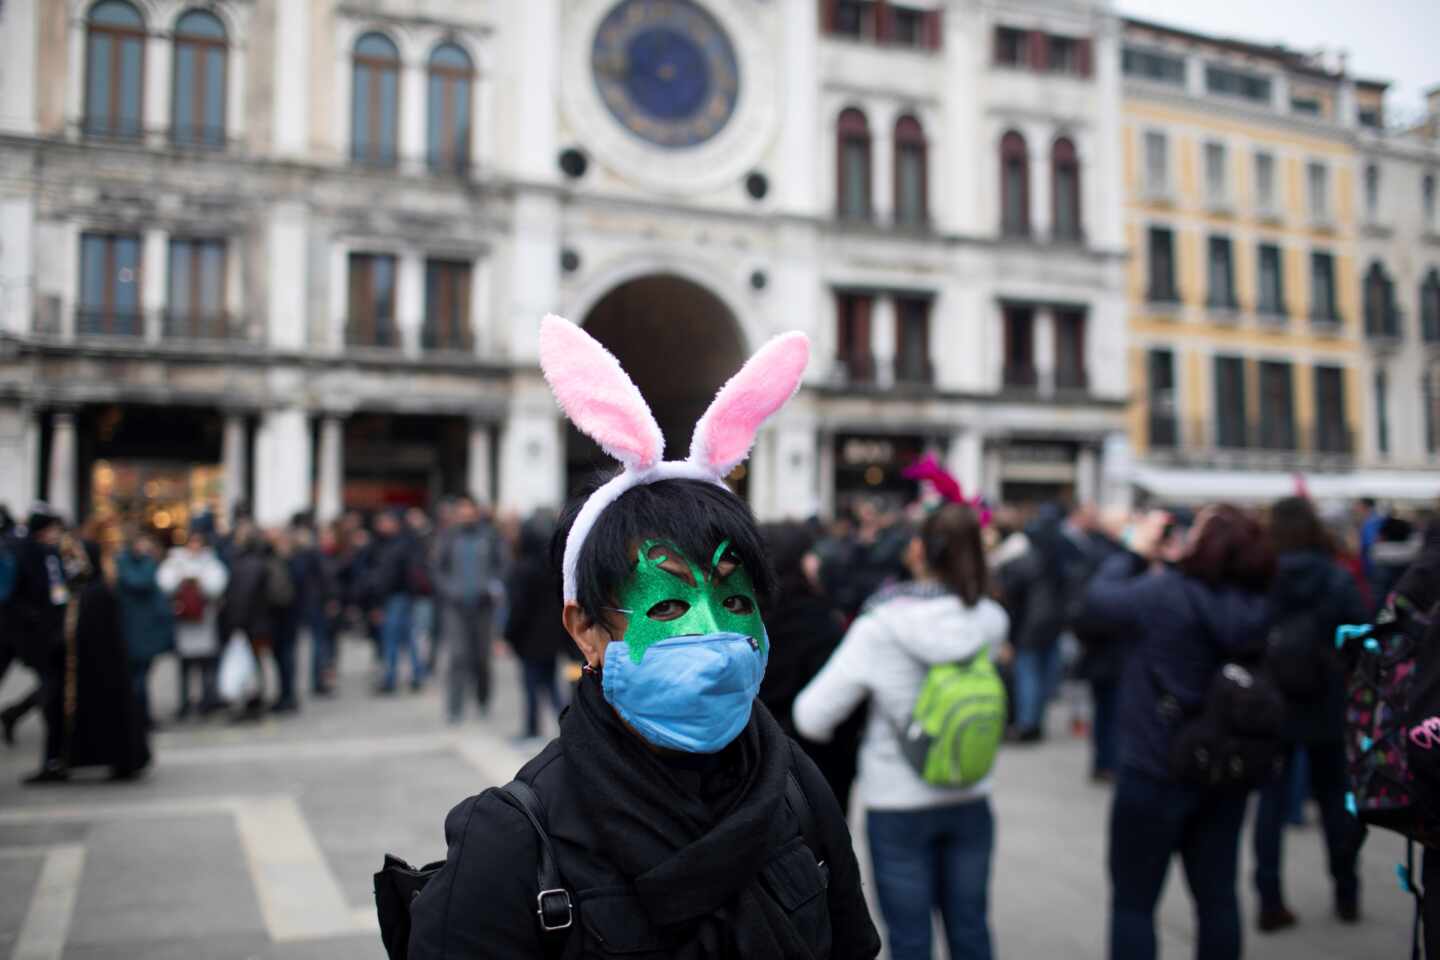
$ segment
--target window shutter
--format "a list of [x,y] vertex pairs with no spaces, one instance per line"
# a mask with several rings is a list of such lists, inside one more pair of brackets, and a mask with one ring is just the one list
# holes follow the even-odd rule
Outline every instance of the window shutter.
[[881,44],[889,43],[893,34],[891,6],[884,0],[877,0],[872,7],[874,22],[874,34],[877,42]]
[[925,46],[932,50],[940,50],[943,44],[942,35],[943,26],[941,9],[937,8],[925,12],[923,21]]
[[1093,42],[1090,37],[1082,37],[1077,40],[1077,67],[1080,76],[1089,78],[1092,74],[1092,54]]
[[1002,64],[1002,44],[1003,28],[997,25],[993,28],[992,57],[993,64]]
[[1043,72],[1048,69],[1048,35],[1043,31],[1036,30],[1029,33],[1030,48],[1029,65],[1033,70]]
[[834,33],[836,26],[836,9],[838,0],[818,0],[820,8],[820,21],[822,31],[827,34]]

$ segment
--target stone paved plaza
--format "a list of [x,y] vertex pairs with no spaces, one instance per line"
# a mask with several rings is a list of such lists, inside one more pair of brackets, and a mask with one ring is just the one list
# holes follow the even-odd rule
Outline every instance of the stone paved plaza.
[[[382,700],[368,696],[368,647],[348,644],[342,696],[306,705],[299,717],[248,726],[167,724],[154,740],[158,760],[149,776],[135,785],[83,782],[24,789],[17,782],[36,765],[41,729],[34,717],[21,726],[17,746],[0,752],[0,958],[219,960],[361,960],[384,957],[373,918],[370,876],[387,850],[419,863],[442,855],[442,816],[462,796],[507,779],[526,757],[507,742],[518,725],[517,671],[508,660],[498,664],[498,700],[488,723],[470,717],[460,728],[443,725],[438,688]],[[1108,794],[1085,781],[1086,747],[1061,733],[1063,708],[1052,717],[1055,734],[1044,746],[1002,754],[995,800],[999,830],[991,915],[1000,957],[1082,960],[1102,957],[1107,897],[1103,857]],[[1366,922],[1350,929],[1329,918],[1329,886],[1318,832],[1313,827],[1290,832],[1288,877],[1291,906],[1303,917],[1300,928],[1274,938],[1253,934],[1253,899],[1246,890],[1247,957],[1346,960],[1408,956],[1409,900],[1397,891],[1393,868],[1404,847],[1392,834],[1372,833],[1364,855]],[[1165,958],[1190,957],[1193,923],[1180,871],[1174,868],[1160,919]],[[152,680],[159,717],[173,712],[174,671],[166,662]],[[13,699],[30,679],[12,670],[0,698]]]

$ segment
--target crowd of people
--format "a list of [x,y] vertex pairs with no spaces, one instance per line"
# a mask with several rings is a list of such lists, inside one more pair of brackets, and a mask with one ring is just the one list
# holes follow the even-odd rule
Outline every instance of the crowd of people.
[[[1247,651],[1262,653],[1280,623],[1329,637],[1339,624],[1368,622],[1439,527],[1425,514],[1403,516],[1363,500],[1344,513],[1326,513],[1297,495],[1253,511],[1228,506],[1107,513],[1088,505],[985,510],[920,501],[902,507],[861,500],[832,520],[765,525],[744,564],[775,579],[771,589],[754,589],[769,650],[757,699],[804,752],[845,812],[858,791],[891,953],[898,960],[930,957],[933,911],[941,913],[951,957],[989,957],[988,901],[995,832],[989,776],[961,789],[931,785],[906,764],[896,737],[932,664],[983,656],[996,663],[1009,693],[1006,741],[1023,750],[1057,728],[1047,717],[1064,685],[1087,688],[1092,780],[1114,788],[1108,862],[1111,885],[1110,955],[1143,960],[1156,955],[1154,914],[1171,858],[1180,857],[1195,901],[1200,958],[1238,957],[1242,935],[1236,872],[1249,792],[1199,788],[1176,780],[1172,756],[1178,716],[1201,705],[1218,665]],[[336,692],[338,637],[367,637],[374,652],[373,695],[390,696],[444,673],[444,717],[457,724],[471,701],[484,717],[492,699],[491,647],[502,637],[520,662],[524,698],[517,739],[532,739],[580,688],[561,689],[556,662],[570,656],[597,665],[562,598],[555,529],[565,521],[542,512],[520,523],[462,495],[425,510],[350,512],[321,527],[301,515],[282,528],[262,530],[240,509],[223,532],[202,516],[175,545],[153,530],[71,529],[42,503],[19,524],[0,514],[0,673],[21,662],[37,675],[33,692],[0,712],[6,742],[32,709],[45,725],[43,764],[28,782],[63,781],[77,766],[104,766],[118,779],[135,778],[149,763],[150,673],[156,659],[173,654],[179,663],[176,723],[215,717],[241,723],[300,710],[303,693],[322,699]],[[1362,832],[1346,808],[1342,676],[1329,675],[1323,697],[1285,705],[1280,776],[1260,789],[1252,828],[1259,931],[1273,933],[1300,922],[1284,894],[1283,836],[1311,798],[1320,819],[1339,921],[1362,919],[1357,867]],[[237,636],[269,667],[242,699],[225,701],[218,680],[221,655]],[[308,638],[308,677],[296,671]],[[736,549],[733,536],[709,550]]]
[[[18,523],[0,507],[0,678],[14,665],[30,667],[37,679],[30,693],[0,710],[0,733],[13,744],[16,727],[34,711],[47,730],[41,767],[27,782],[64,781],[76,766],[108,766],[117,778],[133,778],[149,763],[148,733],[156,724],[150,694],[152,668],[160,657],[175,656],[179,686],[173,723],[221,719],[241,723],[298,712],[306,688],[313,699],[336,693],[339,637],[367,637],[374,652],[374,695],[391,695],[401,689],[402,668],[410,689],[419,690],[442,668],[446,676],[445,717],[458,724],[470,700],[484,716],[490,703],[492,646],[502,637],[524,665],[525,705],[517,740],[539,736],[543,709],[559,714],[558,659],[571,646],[560,625],[559,600],[547,557],[553,517],[540,512],[523,522],[494,516],[473,498],[464,495],[444,500],[433,514],[417,509],[351,512],[324,526],[301,514],[284,526],[262,530],[241,506],[223,532],[209,515],[200,515],[176,543],[158,529],[120,529],[96,523],[73,529],[43,501]],[[248,647],[256,663],[242,695],[222,696],[222,656],[234,642]],[[299,675],[303,644],[309,642],[308,676]]]

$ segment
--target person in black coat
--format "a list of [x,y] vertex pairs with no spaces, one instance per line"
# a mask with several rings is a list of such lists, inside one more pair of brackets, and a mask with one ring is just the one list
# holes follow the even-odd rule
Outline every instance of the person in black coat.
[[[1091,689],[1093,710],[1091,729],[1092,747],[1091,778],[1094,782],[1113,782],[1118,763],[1118,707],[1120,680],[1130,645],[1127,632],[1103,623],[1089,623],[1080,618],[1073,626],[1082,654],[1076,673],[1088,683]],[[1087,507],[1077,511],[1071,520],[1075,531],[1074,541],[1084,554],[1084,578],[1087,582],[1107,559],[1124,553],[1126,548],[1102,529],[1093,508]]]
[[[773,581],[749,507],[727,489],[709,481],[666,479],[631,488],[603,510],[578,551],[572,598],[563,604],[562,623],[587,660],[574,700],[561,719],[560,736],[516,775],[537,794],[568,898],[551,897],[558,934],[543,934],[537,915],[538,835],[522,814],[492,790],[461,802],[446,819],[447,861],[412,904],[411,960],[468,957],[532,960],[554,955],[564,939],[566,956],[773,960],[825,955],[836,960],[872,960],[881,945],[867,908],[844,814],[814,763],[790,741],[748,684],[739,687],[750,699],[731,698],[735,686],[703,682],[723,661],[750,667],[765,648],[756,599],[770,594]],[[580,507],[569,506],[554,542],[562,550]],[[627,695],[645,688],[672,709]],[[727,721],[718,729],[699,720],[718,715]],[[688,616],[704,629],[691,633]]]
[[525,699],[522,740],[540,736],[539,718],[542,698],[547,700],[557,716],[563,707],[556,681],[556,660],[561,653],[574,650],[561,619],[560,584],[549,561],[548,546],[553,533],[553,521],[538,513],[523,524],[520,531],[514,564],[506,581],[506,593],[510,607],[503,634],[521,661]]
[[[13,742],[15,727],[30,710],[40,707],[44,718],[46,705],[60,697],[64,665],[63,624],[64,612],[70,598],[59,550],[63,529],[61,518],[47,504],[37,503],[29,515],[25,537],[14,542],[16,557],[15,581],[7,608],[7,632],[18,659],[37,673],[39,682],[24,698],[0,711],[0,722],[6,742]],[[44,756],[46,762],[58,755],[60,731],[47,723]]]
[[1134,647],[1125,664],[1120,693],[1120,757],[1110,822],[1108,860],[1111,888],[1110,956],[1119,960],[1153,960],[1157,950],[1154,915],[1172,858],[1180,856],[1195,906],[1199,958],[1233,958],[1241,955],[1241,926],[1236,886],[1240,838],[1248,794],[1241,789],[1203,788],[1178,781],[1170,771],[1170,750],[1180,724],[1163,703],[1173,700],[1186,714],[1199,710],[1217,672],[1227,659],[1263,651],[1271,614],[1266,596],[1274,571],[1274,554],[1257,522],[1234,507],[1218,505],[1200,511],[1174,567],[1161,564],[1161,549],[1173,517],[1156,510],[1138,526],[1129,551],[1106,560],[1087,588],[1081,618],[1130,633]]
[[[1357,861],[1362,833],[1356,820],[1345,811],[1346,765],[1343,736],[1345,702],[1343,678],[1338,668],[1331,668],[1323,695],[1311,703],[1288,702],[1284,734],[1290,744],[1284,774],[1261,790],[1254,827],[1255,883],[1260,902],[1258,928],[1264,933],[1293,926],[1298,919],[1286,906],[1282,892],[1282,850],[1284,817],[1296,748],[1302,745],[1308,754],[1310,790],[1319,807],[1334,890],[1336,916],[1345,923],[1359,921]],[[1270,533],[1278,554],[1277,575],[1270,594],[1272,621],[1280,625],[1293,618],[1304,627],[1315,631],[1315,657],[1326,655],[1338,625],[1363,623],[1368,615],[1352,576],[1335,563],[1328,536],[1308,499],[1293,497],[1280,500],[1271,509]]]
[[765,545],[776,569],[779,587],[773,600],[764,608],[765,627],[773,645],[759,697],[789,737],[795,740],[816,764],[833,791],[842,810],[848,810],[851,791],[857,772],[857,758],[868,710],[863,705],[838,727],[831,741],[822,744],[802,737],[795,728],[792,713],[795,699],[821,669],[843,639],[845,630],[841,616],[821,592],[817,582],[819,559],[813,552],[817,539],[805,525],[791,523],[764,526]]

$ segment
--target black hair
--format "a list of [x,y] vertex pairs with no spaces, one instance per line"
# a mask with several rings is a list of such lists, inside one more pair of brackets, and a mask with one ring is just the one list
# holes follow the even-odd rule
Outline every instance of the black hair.
[[767,524],[762,527],[763,541],[777,577],[777,587],[780,597],[787,599],[816,593],[804,571],[804,557],[815,548],[817,537],[807,525],[793,522]]
[[[655,538],[670,543],[697,565],[707,565],[716,549],[724,540],[745,568],[763,603],[775,592],[775,576],[763,549],[761,535],[749,506],[742,498],[710,482],[685,479],[668,479],[631,488],[601,512],[578,556],[576,574],[576,601],[587,616],[598,623],[605,623],[604,608],[613,605],[619,590],[636,566],[635,551],[644,540]],[[592,482],[566,505],[552,541],[551,556],[558,580],[562,578],[564,544],[583,504],[600,483]]]

